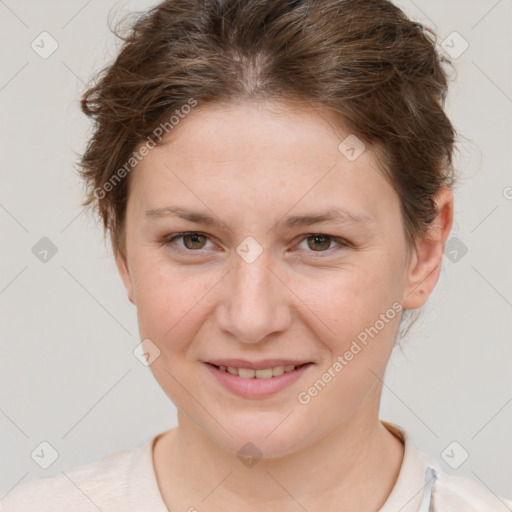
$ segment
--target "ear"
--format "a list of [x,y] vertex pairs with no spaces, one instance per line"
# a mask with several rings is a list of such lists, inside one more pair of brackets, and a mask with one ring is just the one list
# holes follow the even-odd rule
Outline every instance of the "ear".
[[403,304],[404,309],[416,309],[423,306],[434,289],[440,274],[444,247],[452,226],[454,202],[451,190],[447,187],[442,187],[436,196],[435,201],[437,216],[423,237],[418,241],[412,254],[404,291]]
[[133,290],[133,286],[126,258],[118,247],[114,247],[115,262],[122,280],[126,289],[129,300],[135,305]]

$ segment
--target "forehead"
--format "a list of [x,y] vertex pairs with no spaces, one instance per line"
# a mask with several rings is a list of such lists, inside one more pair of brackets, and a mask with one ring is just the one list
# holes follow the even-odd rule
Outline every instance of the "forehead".
[[[217,104],[198,106],[172,130],[165,145],[156,147],[139,163],[133,177],[132,191],[151,208],[166,207],[168,202],[180,195],[195,196],[195,200],[214,195],[219,198],[221,207],[231,204],[252,204],[256,209],[262,207],[284,207],[298,201],[305,207],[317,206],[322,198],[339,201],[341,206],[367,210],[368,214],[378,215],[380,210],[393,206],[398,198],[378,168],[377,160],[369,147],[362,150],[354,136],[336,124],[326,111],[316,110],[281,104],[244,102],[230,105]],[[356,159],[352,158],[354,154],[346,151],[355,142]]]
[[173,132],[169,134],[167,146],[174,154],[190,161],[197,160],[207,160],[213,163],[226,163],[237,157],[242,163],[254,159],[298,161],[324,163],[332,163],[333,155],[338,156],[338,145],[348,133],[335,124],[326,111],[291,104],[247,101],[225,104],[207,104],[197,107],[183,119]]

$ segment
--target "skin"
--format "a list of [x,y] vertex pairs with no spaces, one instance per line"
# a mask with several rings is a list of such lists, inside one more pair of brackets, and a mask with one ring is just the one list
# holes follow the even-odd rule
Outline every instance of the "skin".
[[[124,247],[116,252],[116,262],[131,302],[136,305],[141,339],[150,339],[161,353],[149,367],[160,385],[178,409],[178,426],[160,435],[154,446],[154,467],[163,499],[170,510],[202,510],[286,511],[309,510],[366,512],[380,509],[395,484],[403,457],[403,444],[379,422],[378,413],[385,369],[394,344],[401,315],[397,314],[306,406],[296,397],[319,379],[365,328],[372,326],[395,302],[410,310],[421,307],[433,290],[440,274],[443,249],[453,221],[453,195],[447,187],[440,190],[436,200],[438,215],[429,232],[412,247],[407,247],[398,195],[380,171],[369,147],[352,163],[337,148],[348,133],[334,127],[326,112],[289,105],[257,102],[199,105],[174,129],[167,144],[150,151],[133,172],[126,217]],[[222,387],[205,367],[204,361],[228,357],[258,360],[275,357],[296,358],[314,363],[299,380],[271,397],[259,399],[241,398]],[[369,222],[332,222],[285,229],[277,222],[290,215],[309,214],[333,207],[367,215]],[[206,213],[222,221],[222,227],[211,227],[175,217],[144,215],[148,210],[177,205]],[[246,263],[235,250],[247,236],[253,236],[264,251],[253,263]],[[235,455],[249,440],[262,452],[262,459],[248,469]],[[195,231],[208,236],[200,239],[179,238],[166,245],[160,242],[166,235]],[[319,243],[309,235],[318,233],[349,241],[349,245],[338,245],[335,238]]]

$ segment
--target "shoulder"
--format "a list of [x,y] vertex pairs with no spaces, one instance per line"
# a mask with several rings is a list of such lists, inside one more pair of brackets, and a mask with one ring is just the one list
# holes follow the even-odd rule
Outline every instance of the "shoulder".
[[468,478],[446,474],[442,471],[438,471],[437,476],[437,481],[434,487],[432,495],[432,501],[435,511],[444,512],[503,512],[512,511],[512,501],[496,494],[485,486]]
[[482,482],[468,478],[449,474],[441,469],[438,460],[423,452],[418,449],[407,432],[401,427],[395,424],[383,421],[384,426],[404,442],[405,447],[403,461],[396,484],[389,498],[380,512],[393,512],[397,510],[408,512],[426,511],[439,512],[512,512],[512,502],[509,497],[505,498],[496,494]]
[[10,491],[0,503],[0,512],[56,512],[70,510],[71,504],[73,512],[97,512],[98,510],[121,511],[126,500],[129,489],[129,473],[137,454],[148,445],[149,441],[141,446],[116,452],[96,461],[72,467],[55,476],[36,479],[20,484]]

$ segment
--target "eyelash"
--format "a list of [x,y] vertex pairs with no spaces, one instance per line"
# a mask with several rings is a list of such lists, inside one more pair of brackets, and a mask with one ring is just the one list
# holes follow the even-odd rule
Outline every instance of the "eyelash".
[[[324,237],[338,244],[338,249],[352,247],[351,243],[344,239],[323,233],[309,233],[304,235],[300,241],[301,243],[311,237]],[[185,232],[167,235],[160,240],[160,246],[169,246],[173,245],[175,240],[188,235],[198,235],[206,237],[211,241],[209,237],[206,233],[193,231],[194,232]],[[329,255],[335,248],[331,248],[323,251],[315,251],[311,250],[307,251],[316,254],[328,253]],[[190,253],[199,252],[203,249],[192,250],[183,247],[179,247],[179,249]],[[318,258],[323,256],[314,256]]]

